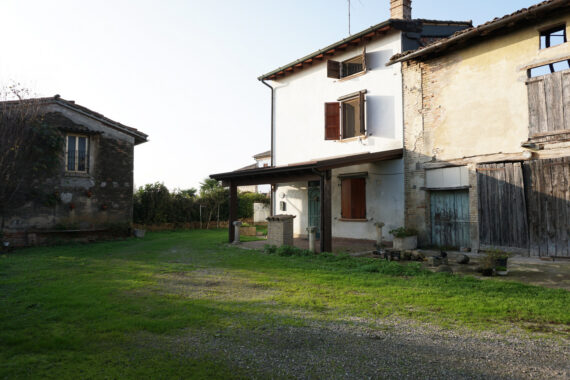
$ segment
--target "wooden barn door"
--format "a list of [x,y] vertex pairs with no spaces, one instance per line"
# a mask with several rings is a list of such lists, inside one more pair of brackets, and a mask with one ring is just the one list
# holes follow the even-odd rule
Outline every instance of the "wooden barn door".
[[480,244],[486,245],[527,249],[529,242],[528,236],[527,213],[522,166],[521,162],[509,163],[483,164],[477,168],[477,174],[479,201],[479,224]]
[[469,224],[469,197],[468,190],[456,190],[454,191],[434,191],[430,192],[430,206],[432,238],[432,244],[442,247],[468,247],[472,244],[470,243]]
[[530,255],[542,256],[570,257],[570,157],[529,161],[524,164],[526,182],[529,218]]

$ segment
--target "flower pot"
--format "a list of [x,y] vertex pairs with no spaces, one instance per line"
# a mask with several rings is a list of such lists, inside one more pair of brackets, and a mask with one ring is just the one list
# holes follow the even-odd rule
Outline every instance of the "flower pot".
[[412,250],[417,248],[417,236],[409,236],[401,238],[395,237],[393,240],[393,247],[394,249],[403,250]]

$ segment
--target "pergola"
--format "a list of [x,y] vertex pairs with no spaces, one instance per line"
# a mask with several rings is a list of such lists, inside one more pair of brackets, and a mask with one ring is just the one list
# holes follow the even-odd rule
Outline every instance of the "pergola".
[[337,157],[292,164],[285,166],[267,167],[235,171],[210,175],[211,178],[222,181],[223,185],[230,187],[229,200],[229,243],[233,242],[235,229],[233,222],[237,220],[237,186],[272,184],[318,180],[320,184],[321,201],[320,216],[321,221],[320,232],[320,246],[321,252],[332,251],[331,188],[332,181],[331,174],[332,169],[361,164],[403,158],[403,149],[394,149],[394,150]]

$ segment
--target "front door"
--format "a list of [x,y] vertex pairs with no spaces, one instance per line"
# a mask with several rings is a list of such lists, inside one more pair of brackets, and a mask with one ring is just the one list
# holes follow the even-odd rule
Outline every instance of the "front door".
[[312,226],[317,227],[316,236],[318,238],[320,238],[320,185],[319,181],[310,181],[308,185],[308,210],[309,208],[308,217],[308,226]]

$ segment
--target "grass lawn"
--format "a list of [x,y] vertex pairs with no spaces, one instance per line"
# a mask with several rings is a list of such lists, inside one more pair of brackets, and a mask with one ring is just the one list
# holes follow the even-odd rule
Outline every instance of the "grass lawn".
[[191,345],[199,346],[199,339],[180,343],[180,352],[163,349],[166,342],[193,331],[215,335],[223,328],[251,332],[281,326],[300,326],[316,321],[348,323],[353,320],[373,321],[387,317],[399,317],[454,328],[505,330],[514,326],[529,330],[539,330],[551,335],[567,332],[570,324],[570,292],[492,280],[481,281],[471,278],[425,272],[416,264],[405,266],[376,260],[329,255],[309,256],[289,256],[248,251],[226,245],[227,230],[148,233],[144,239],[102,243],[26,249],[0,255],[0,377],[5,378],[134,378],[205,377],[236,378],[250,376],[243,369],[231,367],[224,361],[224,352],[184,355],[183,347]]

